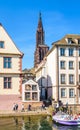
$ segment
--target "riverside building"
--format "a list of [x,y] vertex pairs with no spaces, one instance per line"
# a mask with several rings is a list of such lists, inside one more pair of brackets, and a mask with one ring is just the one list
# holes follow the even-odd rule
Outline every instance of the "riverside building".
[[12,40],[11,38],[3,27],[1,23],[0,26],[0,109],[4,110],[5,109],[12,109],[12,106],[14,102],[21,102],[20,96],[21,97],[22,81],[22,76],[21,78],[22,72],[22,61],[23,53],[17,48],[15,44]]
[[64,103],[66,103],[68,101],[69,104],[79,104],[80,102],[80,35],[71,34],[67,34],[69,35],[66,35],[61,39],[57,41],[52,44],[52,47],[48,52],[41,63],[37,66],[35,70],[36,72],[36,81],[38,81],[39,85],[40,87],[41,85],[41,91],[42,97],[47,98],[49,98],[51,96],[55,101],[59,101],[60,100]]

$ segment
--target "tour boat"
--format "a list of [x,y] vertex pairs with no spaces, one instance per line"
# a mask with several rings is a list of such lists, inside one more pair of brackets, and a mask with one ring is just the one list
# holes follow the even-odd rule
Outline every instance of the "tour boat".
[[56,114],[52,116],[52,120],[56,122],[57,123],[64,125],[80,125],[80,116],[75,117],[68,114],[61,112],[60,112],[56,113]]

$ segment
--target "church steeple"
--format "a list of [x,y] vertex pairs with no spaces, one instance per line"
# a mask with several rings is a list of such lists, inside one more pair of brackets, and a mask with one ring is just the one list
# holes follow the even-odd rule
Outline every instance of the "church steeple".
[[41,16],[41,12],[40,11],[39,16],[38,27],[38,29],[43,29],[42,20]]
[[41,13],[39,13],[39,18],[37,30],[36,35],[36,46],[44,44],[44,33],[42,21]]
[[45,43],[44,38],[44,31],[42,21],[41,13],[39,13],[38,28],[37,26],[36,37],[36,47],[34,55],[34,67],[37,67],[38,65],[43,59],[46,53],[48,52],[49,48]]

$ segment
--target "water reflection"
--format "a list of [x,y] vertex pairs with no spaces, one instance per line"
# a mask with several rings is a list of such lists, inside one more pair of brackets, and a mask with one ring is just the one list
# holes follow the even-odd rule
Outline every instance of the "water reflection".
[[52,118],[48,116],[28,116],[26,117],[22,117],[8,118],[0,118],[0,130],[80,130],[80,126],[64,126],[57,124],[56,124],[52,122]]
[[[25,129],[26,130],[52,130],[52,124],[49,123],[49,118],[45,117],[28,117],[28,121],[25,122],[25,127],[24,125]],[[48,120],[47,121],[47,119],[48,119]]]
[[8,118],[0,118],[0,130],[52,130],[52,121],[50,117],[42,116],[28,116],[26,117],[22,117]]
[[18,125],[18,118],[14,118],[15,124]]
[[40,129],[38,130],[45,130],[43,129],[48,130],[52,130],[52,127],[47,120],[41,120],[40,123]]
[[53,130],[80,130],[80,126],[67,126],[63,125],[65,126],[53,123]]

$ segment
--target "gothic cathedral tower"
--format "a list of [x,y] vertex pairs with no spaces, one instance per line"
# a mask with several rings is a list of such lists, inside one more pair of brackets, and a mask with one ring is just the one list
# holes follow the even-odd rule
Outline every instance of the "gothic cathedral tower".
[[41,12],[39,15],[38,28],[37,26],[36,37],[36,49],[34,55],[34,67],[37,67],[38,65],[43,59],[46,53],[48,52],[49,48],[45,43],[45,40],[43,27],[42,23]]

